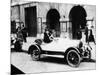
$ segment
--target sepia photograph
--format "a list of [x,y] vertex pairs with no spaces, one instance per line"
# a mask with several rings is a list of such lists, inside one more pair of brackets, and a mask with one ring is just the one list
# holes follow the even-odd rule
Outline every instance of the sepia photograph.
[[26,0],[11,0],[10,7],[10,31],[10,52],[11,72],[9,72],[13,75],[14,74],[28,74],[41,73],[60,72],[76,71],[89,70],[95,70],[96,68],[96,5],[74,4],[66,3],[46,2],[30,1]]

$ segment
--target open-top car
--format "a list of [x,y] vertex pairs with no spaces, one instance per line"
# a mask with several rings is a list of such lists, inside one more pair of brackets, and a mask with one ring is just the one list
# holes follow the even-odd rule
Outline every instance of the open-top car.
[[64,61],[65,59],[68,64],[69,65],[73,67],[78,67],[82,59],[83,61],[83,58],[87,58],[90,59],[91,57],[91,53],[89,48],[88,45],[85,45],[81,42],[83,41],[78,40],[74,40],[65,38],[58,38],[54,39],[52,42],[48,43],[45,43],[41,40],[39,39],[35,40],[35,42],[30,46],[29,47],[28,51],[31,56],[33,60],[38,60],[42,57],[39,57],[43,54],[54,55],[63,55],[64,57]]

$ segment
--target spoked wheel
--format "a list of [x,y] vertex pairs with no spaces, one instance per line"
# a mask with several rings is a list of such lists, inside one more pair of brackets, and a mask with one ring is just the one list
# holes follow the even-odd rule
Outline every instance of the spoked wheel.
[[31,54],[32,60],[39,60],[40,58],[40,50],[37,48],[36,48],[32,50]]
[[68,65],[69,65],[73,67],[78,67],[80,63],[81,59],[80,56],[77,51],[73,50],[71,50],[67,53],[66,58]]

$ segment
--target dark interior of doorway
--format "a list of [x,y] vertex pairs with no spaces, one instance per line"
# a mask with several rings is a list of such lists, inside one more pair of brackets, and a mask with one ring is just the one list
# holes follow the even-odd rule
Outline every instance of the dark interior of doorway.
[[[59,18],[60,20],[60,15],[58,11],[55,9],[50,9],[47,14],[46,19],[46,24],[48,28],[53,29],[57,32],[60,32],[60,23]],[[59,36],[59,33],[57,33],[56,36]]]
[[29,7],[25,8],[25,24],[27,28],[28,34],[28,36],[31,36],[36,37],[37,33],[37,17],[36,6],[32,7]]
[[72,25],[72,38],[75,39],[81,39],[82,38],[82,34],[80,30],[83,29],[85,29],[86,23],[87,21],[86,20],[87,14],[84,8],[82,7],[84,6],[77,5],[79,6],[74,6],[71,10],[69,14],[69,20],[71,21]]

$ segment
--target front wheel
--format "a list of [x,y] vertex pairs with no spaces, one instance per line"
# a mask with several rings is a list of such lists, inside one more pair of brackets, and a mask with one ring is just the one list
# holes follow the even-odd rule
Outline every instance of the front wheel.
[[70,52],[69,50],[67,54],[66,52],[65,58],[68,64],[69,65],[73,67],[78,67],[80,63],[81,59],[81,58],[78,52],[74,50],[70,50]]

